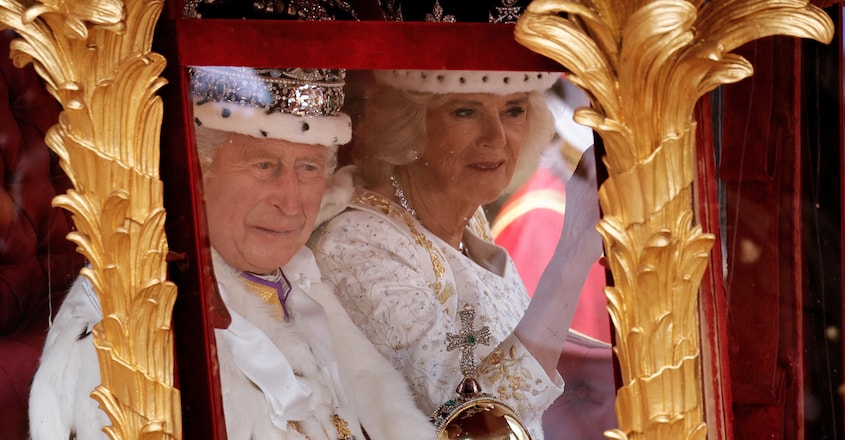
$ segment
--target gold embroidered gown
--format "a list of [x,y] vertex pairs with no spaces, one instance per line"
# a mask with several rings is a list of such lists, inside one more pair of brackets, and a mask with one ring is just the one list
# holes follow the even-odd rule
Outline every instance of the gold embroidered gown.
[[491,242],[488,223],[479,209],[464,233],[464,240],[473,258],[467,257],[428,231],[400,206],[377,194],[358,189],[347,209],[319,228],[309,242],[327,282],[333,285],[350,316],[376,346],[408,379],[420,407],[430,412],[452,397],[461,378],[459,351],[446,351],[446,333],[459,333],[461,324],[459,313],[467,303],[476,310],[476,325],[490,327],[492,344],[475,349],[480,360],[478,379],[484,391],[496,395],[518,412],[534,440],[542,440],[541,415],[564,390],[561,376],[549,377],[513,333],[529,302],[529,298],[512,262],[504,249]]

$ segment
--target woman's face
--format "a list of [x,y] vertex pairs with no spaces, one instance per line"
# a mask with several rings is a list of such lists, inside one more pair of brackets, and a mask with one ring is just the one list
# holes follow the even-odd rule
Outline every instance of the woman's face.
[[409,166],[427,175],[427,189],[439,188],[439,192],[452,200],[456,197],[476,206],[494,201],[508,185],[513,175],[522,145],[528,134],[528,93],[520,93],[501,96],[490,94],[452,94],[443,104],[430,108],[427,113],[428,144],[422,158]]
[[304,246],[312,231],[326,184],[328,149],[323,146],[293,143],[282,140],[260,139],[236,134],[231,136],[231,142],[224,142],[217,150],[205,180],[205,198],[210,240],[212,245],[226,262],[238,270],[260,273],[268,273],[286,264]]

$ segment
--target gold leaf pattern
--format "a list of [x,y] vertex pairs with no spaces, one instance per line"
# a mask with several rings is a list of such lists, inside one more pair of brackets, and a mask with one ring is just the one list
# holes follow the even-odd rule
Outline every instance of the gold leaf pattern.
[[113,423],[104,430],[114,439],[135,438],[158,439],[181,438],[181,411],[179,391],[173,386],[174,367],[171,316],[177,290],[167,277],[162,184],[159,178],[159,135],[163,112],[161,100],[155,94],[165,82],[160,76],[166,60],[150,51],[153,30],[164,2],[156,0],[49,0],[25,7],[16,0],[0,0],[0,23],[15,30],[22,37],[12,42],[12,58],[19,67],[30,61],[62,108],[58,124],[50,129],[45,140],[58,157],[74,188],[54,199],[54,204],[71,212],[77,230],[68,236],[91,264],[80,273],[91,281],[105,318],[92,329],[94,345],[98,353],[102,383],[92,394]]
[[615,2],[611,1],[534,0],[520,18],[515,31],[518,42],[561,63],[570,73],[567,78],[590,95],[591,107],[576,110],[574,121],[591,127],[602,136],[606,150],[605,162],[609,176],[598,192],[603,214],[598,226],[605,244],[605,250],[615,285],[606,289],[609,309],[616,333],[616,347],[623,383],[616,401],[619,428],[605,434],[612,439],[706,439],[700,380],[700,347],[696,297],[714,238],[693,224],[692,183],[695,176],[695,134],[694,107],[700,97],[722,84],[736,82],[752,74],[753,69],[747,61],[730,51],[752,40],[779,33],[829,42],[833,35],[833,23],[823,11],[803,0],[737,0],[682,2],[668,0]]
[[416,243],[424,247],[429,253],[433,269],[439,281],[431,284],[432,290],[440,303],[443,304],[454,294],[448,289],[444,289],[442,281],[445,275],[445,269],[438,252],[435,250],[434,245],[425,235],[416,229],[415,221],[407,211],[403,209],[398,209],[390,200],[379,194],[368,192],[362,192],[354,199],[354,203],[372,206],[378,208],[385,214],[394,217],[401,217],[409,229]]

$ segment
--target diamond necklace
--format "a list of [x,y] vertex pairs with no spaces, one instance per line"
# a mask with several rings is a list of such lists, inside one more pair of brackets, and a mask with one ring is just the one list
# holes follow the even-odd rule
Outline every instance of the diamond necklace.
[[[389,179],[394,190],[394,195],[398,200],[403,209],[420,223],[421,221],[415,210],[410,205],[405,195],[404,191],[400,186],[395,176],[391,175]],[[469,252],[463,241],[461,239],[458,249],[463,255],[469,257]]]
[[414,209],[410,205],[407,199],[403,190],[400,186],[395,176],[391,174],[390,181],[392,186],[394,190],[394,196],[398,199],[401,206],[413,217],[419,222],[420,221],[419,217]]

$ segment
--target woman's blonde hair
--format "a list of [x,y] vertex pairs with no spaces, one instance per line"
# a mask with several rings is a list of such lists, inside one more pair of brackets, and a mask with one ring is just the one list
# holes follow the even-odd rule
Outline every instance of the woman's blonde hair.
[[[386,181],[393,172],[394,167],[410,163],[421,157],[425,149],[428,137],[426,125],[427,110],[445,103],[450,95],[440,94],[414,93],[387,86],[374,87],[366,101],[366,106],[360,124],[353,132],[352,160],[359,169],[366,186],[373,186]],[[543,91],[529,92],[527,109],[529,128],[529,135],[521,149],[518,163],[511,184],[505,192],[513,190],[533,172],[540,154],[553,138],[555,129],[553,117],[546,104]]]

